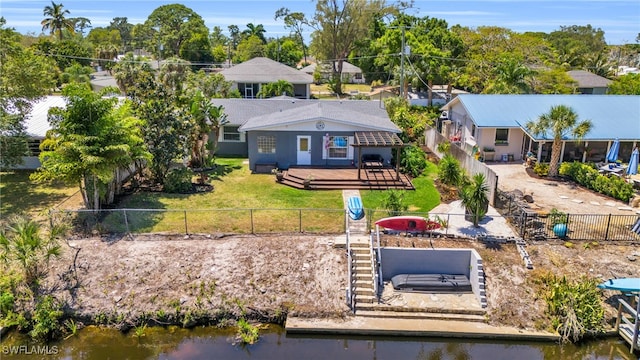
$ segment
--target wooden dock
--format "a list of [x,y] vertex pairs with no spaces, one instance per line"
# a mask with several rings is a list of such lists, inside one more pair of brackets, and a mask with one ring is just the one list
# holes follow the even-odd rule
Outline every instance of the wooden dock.
[[[640,351],[640,342],[639,331],[640,323],[637,310],[633,306],[622,299],[619,299],[618,315],[616,322],[616,329],[619,334],[630,346],[630,353],[633,353],[635,349]],[[639,300],[637,295],[632,298],[635,302],[637,304]]]

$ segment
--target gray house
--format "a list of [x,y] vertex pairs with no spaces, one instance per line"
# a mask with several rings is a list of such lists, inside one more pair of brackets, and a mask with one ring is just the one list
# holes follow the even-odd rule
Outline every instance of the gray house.
[[294,97],[307,100],[310,96],[310,85],[313,81],[313,77],[301,71],[270,59],[262,57],[257,57],[218,72],[224,76],[226,80],[232,82],[232,89],[238,89],[242,97],[251,99],[256,98],[263,84],[271,83],[280,80],[284,80],[292,84],[294,88]]
[[[250,170],[256,171],[258,165],[275,166],[286,169],[292,166],[348,166],[358,164],[357,153],[354,149],[355,136],[356,132],[371,132],[395,134],[402,132],[389,118],[387,112],[378,101],[331,101],[303,100],[286,97],[267,99],[213,99],[214,104],[224,106],[224,111],[228,116],[229,123],[222,128],[218,140],[218,155],[240,155],[249,157]],[[391,157],[392,148],[387,147],[363,147],[358,151],[367,154],[380,154],[387,162]]]
[[608,93],[608,88],[612,81],[608,79],[590,72],[582,70],[574,70],[566,72],[577,84],[577,91],[581,94],[587,94],[602,95]]

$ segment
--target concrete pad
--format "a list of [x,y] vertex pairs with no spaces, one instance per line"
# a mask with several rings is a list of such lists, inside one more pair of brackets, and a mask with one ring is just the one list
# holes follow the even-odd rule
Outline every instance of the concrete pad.
[[413,336],[479,339],[523,340],[536,341],[559,341],[559,335],[545,332],[524,330],[511,327],[497,327],[483,323],[462,321],[418,319],[390,318],[378,318],[351,316],[345,319],[313,318],[300,318],[291,316],[286,319],[285,329],[287,333],[298,334],[339,334],[377,336]]
[[590,201],[590,204],[593,205],[600,206],[600,203],[596,201]]
[[564,199],[569,199],[569,197],[564,195],[560,195],[559,198]]
[[583,201],[578,199],[575,199],[571,200],[572,202],[580,204],[581,203],[583,203]]
[[609,202],[605,202],[606,207],[607,206],[614,207],[617,205],[613,202],[607,201]]
[[618,207],[619,210],[628,211],[633,211],[633,208],[627,206],[625,207]]

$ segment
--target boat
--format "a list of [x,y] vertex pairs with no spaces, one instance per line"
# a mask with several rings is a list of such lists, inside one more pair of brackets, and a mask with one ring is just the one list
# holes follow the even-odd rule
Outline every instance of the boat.
[[352,196],[348,198],[348,212],[351,219],[355,220],[359,220],[363,218],[364,216],[364,211],[361,199],[357,196]]
[[437,222],[429,220],[423,217],[415,216],[396,216],[394,217],[389,217],[381,219],[375,222],[375,224],[386,229],[390,230],[412,232],[423,232],[440,229],[441,225]]

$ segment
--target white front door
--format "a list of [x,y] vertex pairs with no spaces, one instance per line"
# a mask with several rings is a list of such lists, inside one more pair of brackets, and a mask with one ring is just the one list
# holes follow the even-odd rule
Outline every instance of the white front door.
[[311,136],[297,136],[297,165],[311,165]]

